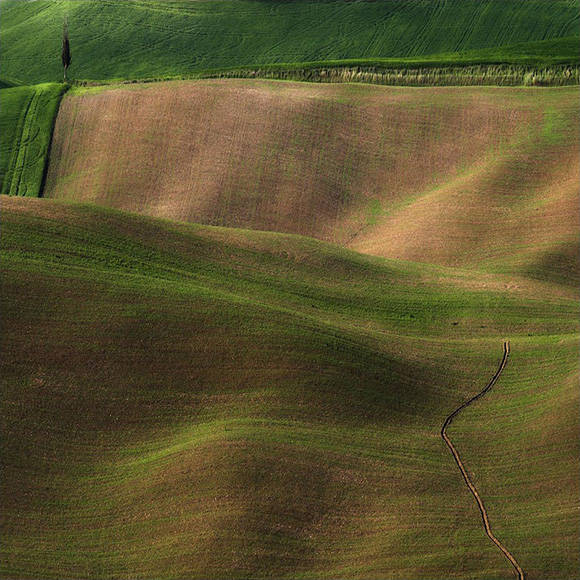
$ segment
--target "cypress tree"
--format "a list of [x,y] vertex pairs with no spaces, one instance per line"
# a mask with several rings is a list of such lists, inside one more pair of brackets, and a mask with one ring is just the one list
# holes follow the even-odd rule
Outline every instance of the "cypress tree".
[[64,69],[64,82],[67,82],[67,70],[71,62],[70,47],[68,31],[68,22],[66,18],[65,19],[63,25],[62,50],[62,54],[61,56]]

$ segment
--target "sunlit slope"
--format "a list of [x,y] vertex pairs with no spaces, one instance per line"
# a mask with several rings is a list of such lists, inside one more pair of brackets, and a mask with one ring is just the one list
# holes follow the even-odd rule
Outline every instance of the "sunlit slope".
[[9,82],[4,82],[0,94],[0,190],[2,194],[36,196],[40,195],[55,120],[60,100],[65,89],[63,85],[52,83],[33,86],[15,86],[5,89]]
[[[34,83],[60,80],[62,73],[59,57],[63,16],[68,17],[73,61],[69,74],[78,79],[136,78],[186,74],[201,70],[235,66],[365,58],[409,57],[520,45],[506,50],[506,59],[529,54],[522,43],[579,36],[578,2],[565,0],[527,0],[523,2],[508,0],[391,0],[387,2],[354,2],[347,0],[316,2],[305,0],[282,2],[277,0],[183,1],[100,0],[96,2],[43,0],[25,2],[19,1],[2,1],[1,41],[3,46],[1,60],[3,74]],[[559,50],[557,56],[570,56],[569,49]]]
[[45,196],[92,202],[151,215],[201,223],[303,234],[386,257],[523,274],[575,285],[577,273],[579,122],[576,89],[438,88],[411,89],[349,85],[322,85],[242,80],[213,80],[91,90],[78,89],[64,99],[57,120]]
[[[484,404],[467,408],[461,421],[452,427],[453,436],[474,476],[474,482],[485,501],[491,521],[502,522],[497,528],[507,546],[518,546],[517,554],[525,561],[526,578],[574,578],[580,566],[580,542],[571,505],[562,499],[561,490],[565,488],[579,497],[580,487],[577,475],[580,467],[578,456],[578,439],[580,410],[578,384],[579,368],[577,339],[556,334],[549,337],[511,340],[511,348],[517,355],[511,358],[497,387],[487,395]],[[576,457],[567,469],[563,469],[562,457]],[[526,439],[525,451],[521,446],[521,437]],[[574,551],[577,556],[567,558]]]
[[[566,481],[579,468],[570,437],[578,418],[568,410],[577,390],[567,378],[577,365],[576,349],[567,347],[577,334],[576,303],[564,288],[497,275],[476,275],[367,257],[310,239],[285,235],[187,225],[48,200],[3,198],[2,411],[2,576],[14,578],[331,578],[507,578],[510,565],[484,536],[476,507],[438,433],[446,414],[484,385],[496,368],[503,338],[513,340],[509,382],[499,382],[487,409],[485,400],[473,411],[487,427],[478,432],[477,457],[467,450],[471,430],[459,419],[453,427],[489,497],[496,528],[531,578],[573,578],[577,554],[577,489]],[[501,458],[501,469],[512,466],[505,480],[485,460],[497,458],[503,440],[509,452]],[[546,459],[554,485],[545,486]],[[517,413],[517,433],[513,431],[512,411]]]
[[492,271],[515,272],[576,286],[579,274],[578,251],[580,160],[580,121],[574,91],[556,92],[535,94],[538,107],[527,109],[531,116],[521,126],[520,134],[509,147],[501,148],[445,184],[425,191],[410,203],[393,212],[374,230],[362,235],[353,245],[358,250],[387,257],[457,266],[474,266]]

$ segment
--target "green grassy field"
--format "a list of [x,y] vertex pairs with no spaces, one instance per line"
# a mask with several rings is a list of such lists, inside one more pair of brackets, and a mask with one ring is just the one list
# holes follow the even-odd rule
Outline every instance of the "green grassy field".
[[[508,363],[496,386],[454,420],[448,432],[487,508],[492,529],[521,565],[528,580],[575,580],[580,568],[579,514],[578,257],[579,117],[576,88],[550,85],[578,84],[580,23],[579,0],[294,0],[259,0],[0,0],[0,123],[1,265],[0,577],[31,580],[246,579],[503,580],[514,577],[512,566],[485,534],[479,510],[439,432],[447,415],[482,389],[496,371],[505,339],[512,345]],[[73,88],[61,83],[61,33],[65,15],[70,28]],[[515,85],[519,87],[381,87],[354,83],[401,85]]]
[[32,83],[55,81],[62,77],[59,55],[63,15],[68,16],[73,60],[69,74],[76,79],[117,79],[176,76],[209,69],[287,63],[353,59],[420,58],[444,54],[444,61],[462,61],[467,64],[507,62],[530,64],[578,63],[578,39],[580,32],[577,0],[514,2],[510,0],[454,0],[443,2],[430,0],[377,2],[321,1],[300,0],[291,2],[267,1],[128,1],[103,0],[98,2],[41,0],[30,2],[4,0],[1,4],[2,14],[0,37],[2,44],[1,65],[4,74]]
[[[484,49],[407,58],[368,58],[268,64],[238,66],[172,74],[167,74],[141,78],[147,82],[182,79],[217,78],[275,78],[287,80],[318,82],[365,82],[369,83],[407,86],[452,85],[533,86],[550,86],[577,85],[579,81],[580,37],[567,37]],[[117,79],[102,80],[78,79],[72,82],[80,86],[125,83],[133,83],[135,79]]]
[[53,129],[60,101],[66,89],[64,85],[54,83],[34,86],[21,86],[0,89],[0,121],[2,129],[0,133],[0,190],[2,194],[21,195],[37,197],[40,193],[43,184]]
[[577,324],[575,295],[560,287],[513,277],[493,276],[372,258],[303,237],[180,224],[86,206],[43,200],[3,198],[3,369],[2,572],[5,577],[32,578],[274,578],[507,578],[510,566],[484,536],[477,511],[438,432],[447,413],[486,384],[500,359],[502,338],[513,341],[507,376],[472,413],[480,429],[475,440],[469,420],[459,419],[450,430],[488,500],[495,530],[533,578],[572,578],[577,565],[576,471],[577,394],[575,389]]

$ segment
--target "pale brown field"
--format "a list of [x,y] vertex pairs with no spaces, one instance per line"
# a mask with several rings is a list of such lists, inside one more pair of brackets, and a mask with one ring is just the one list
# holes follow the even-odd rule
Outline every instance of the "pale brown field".
[[[91,202],[131,211],[191,222],[302,234],[345,245],[369,254],[452,266],[479,267],[503,273],[521,273],[557,281],[578,270],[574,239],[578,226],[578,116],[575,89],[427,88],[422,89],[344,85],[323,85],[241,80],[214,80],[92,90],[64,98],[57,122],[45,196]],[[545,263],[558,263],[555,274]]]

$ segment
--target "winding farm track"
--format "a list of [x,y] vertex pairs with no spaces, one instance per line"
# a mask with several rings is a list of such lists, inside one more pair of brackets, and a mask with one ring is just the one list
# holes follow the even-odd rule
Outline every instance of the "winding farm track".
[[490,526],[488,514],[483,502],[477,490],[473,484],[461,459],[459,454],[447,434],[447,429],[455,417],[466,407],[487,393],[498,380],[507,363],[510,352],[510,346],[508,341],[504,341],[503,348],[503,356],[499,366],[495,374],[483,390],[478,394],[460,406],[451,414],[446,419],[441,430],[441,436],[450,449],[466,484],[477,502],[482,518],[486,534],[491,540],[502,552],[512,565],[516,571],[518,576],[518,580],[525,580],[525,574],[515,558],[493,533]]

